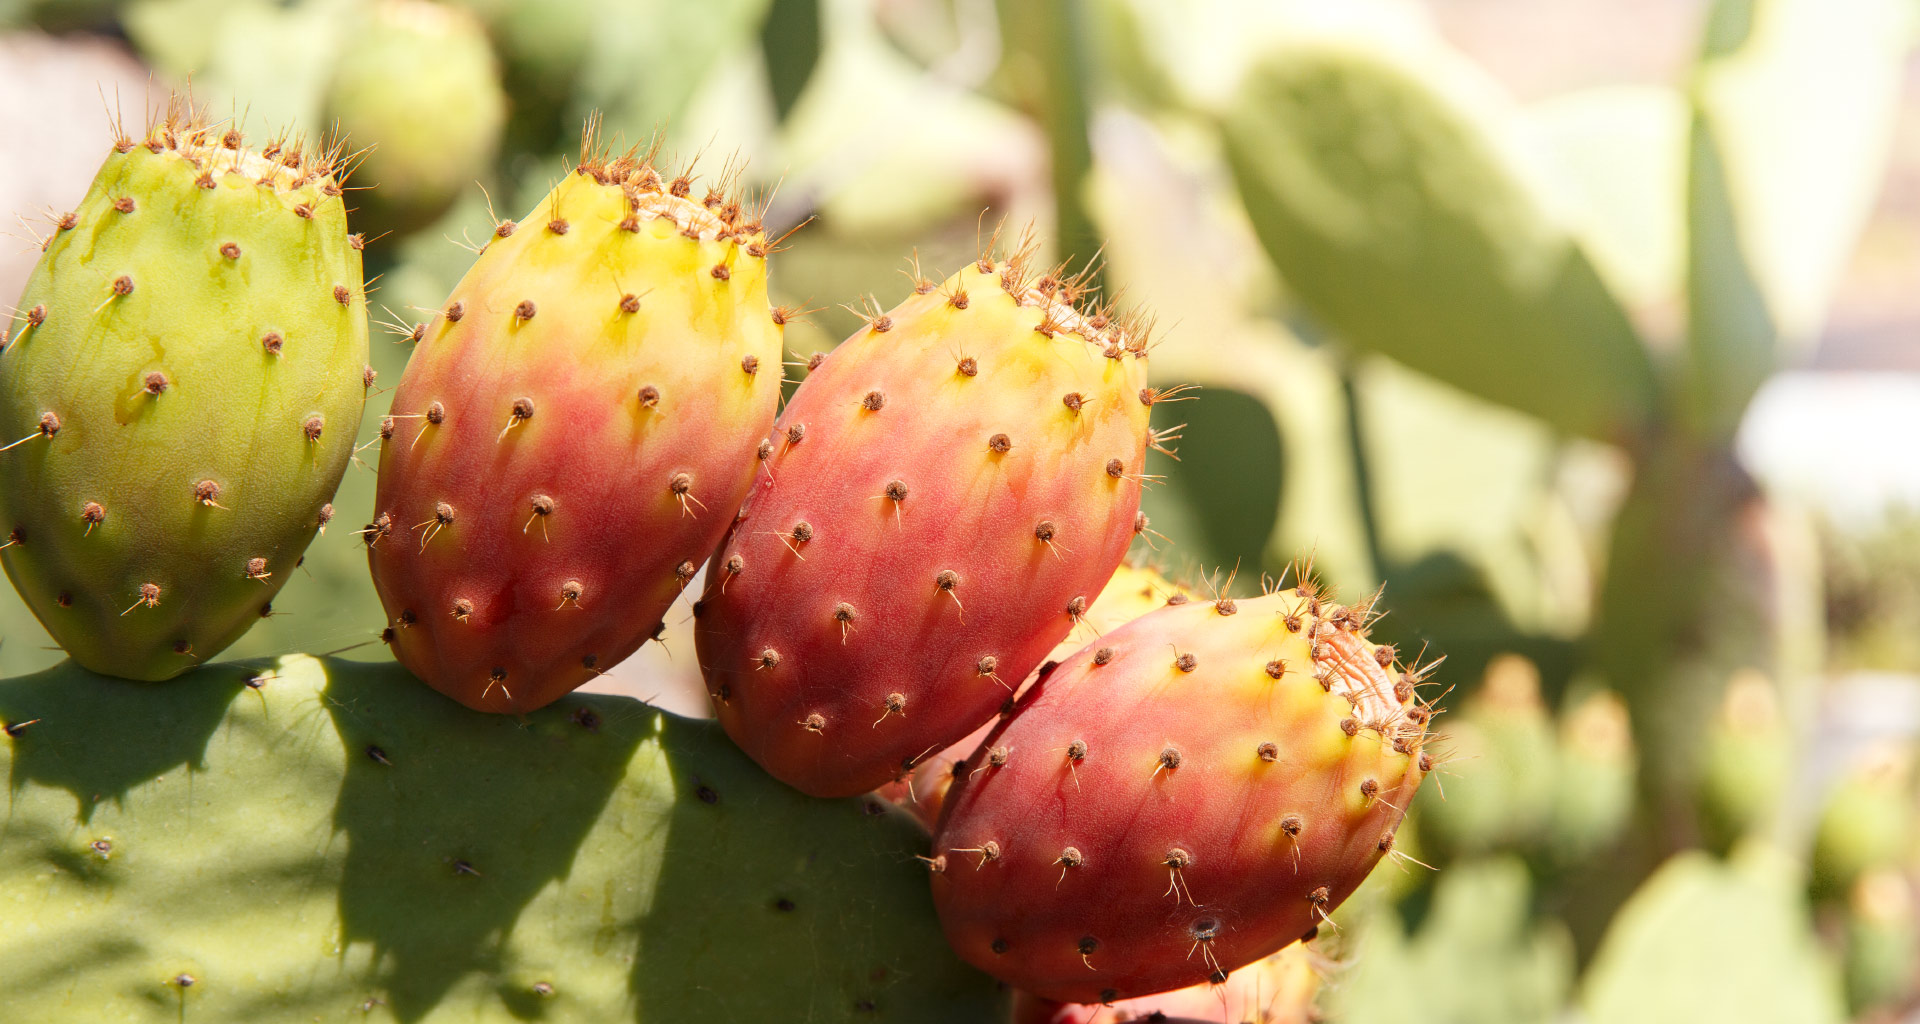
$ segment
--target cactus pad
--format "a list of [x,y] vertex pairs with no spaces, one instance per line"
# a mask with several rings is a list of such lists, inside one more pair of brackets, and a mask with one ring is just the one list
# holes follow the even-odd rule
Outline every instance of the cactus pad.
[[210,665],[162,690],[101,678],[69,665],[0,683],[0,769],[10,776],[10,807],[0,834],[0,1003],[9,1021],[224,1022],[343,1020],[376,1022],[843,1021],[973,1021],[990,1020],[1005,998],[945,949],[913,856],[926,842],[915,824],[873,800],[813,801],[767,779],[710,724],[679,719],[624,698],[582,695],[519,720],[473,713],[408,682],[399,668],[291,656],[272,663]]

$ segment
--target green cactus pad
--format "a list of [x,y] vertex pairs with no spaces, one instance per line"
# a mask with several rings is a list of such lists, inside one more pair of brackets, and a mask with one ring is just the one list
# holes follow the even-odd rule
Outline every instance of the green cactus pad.
[[1845,1018],[1837,973],[1818,947],[1796,888],[1798,868],[1772,848],[1752,844],[1724,863],[1698,851],[1683,852],[1664,863],[1616,913],[1584,978],[1579,1003],[1591,1024],[1696,1024],[1737,1021],[1743,1024],[1837,1024]]
[[0,476],[0,561],[34,613],[74,659],[95,670],[135,679],[169,678],[218,653],[258,620],[332,510],[327,506],[351,454],[366,387],[367,336],[358,239],[347,235],[342,190],[331,174],[334,155],[282,141],[257,153],[246,148],[239,132],[176,114],[157,124],[143,140],[120,137],[78,208],[58,218],[23,295],[0,362]]
[[0,836],[0,1016],[19,1021],[550,1021],[984,1021],[1004,1013],[1003,994],[947,951],[915,856],[928,842],[913,821],[870,800],[806,799],[762,774],[712,724],[683,720],[627,698],[575,695],[519,720],[471,712],[415,684],[397,667],[289,656],[276,662],[211,665],[163,689],[118,682],[70,665],[0,683],[0,763],[11,783]]
[[1608,439],[1645,423],[1656,406],[1653,368],[1624,311],[1574,238],[1550,217],[1513,155],[1503,108],[1453,56],[1309,35],[1273,50],[1248,79],[1221,121],[1227,156],[1256,233],[1300,303],[1348,343],[1387,355],[1475,395],[1530,413],[1569,433]]

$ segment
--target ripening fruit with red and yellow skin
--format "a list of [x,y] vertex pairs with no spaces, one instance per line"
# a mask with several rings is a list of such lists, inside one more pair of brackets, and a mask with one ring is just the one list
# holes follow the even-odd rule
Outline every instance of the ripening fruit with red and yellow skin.
[[1038,998],[1022,991],[1015,994],[1013,1024],[1145,1024],[1220,1024],[1223,1020],[1235,1024],[1317,1024],[1322,1018],[1314,1004],[1320,981],[1313,955],[1306,944],[1295,943],[1260,961],[1231,972],[1222,984],[1205,983],[1160,994],[1129,999],[1106,1005],[1064,1004]]
[[515,714],[547,705],[632,653],[660,628],[663,615],[725,532],[759,465],[754,452],[775,416],[781,383],[781,313],[767,305],[766,240],[752,213],[716,189],[699,199],[687,177],[667,178],[636,153],[610,159],[593,151],[591,133],[581,164],[521,222],[503,222],[438,315],[423,328],[385,424],[374,520],[365,531],[373,577],[391,624],[385,635],[399,661],[434,688],[477,710]]
[[932,888],[947,936],[959,955],[1018,989],[1061,1002],[1102,1003],[1214,981],[1313,932],[1391,849],[1395,832],[1432,759],[1424,749],[1429,711],[1415,692],[1418,671],[1399,672],[1393,651],[1365,640],[1367,614],[1294,589],[1254,599],[1186,603],[1146,615],[1075,654],[1034,687],[954,782],[934,841]]
[[743,749],[776,777],[816,797],[844,796],[872,790],[988,721],[1017,686],[1084,616],[1136,535],[1152,404],[1163,396],[1146,388],[1146,336],[1137,320],[1073,308],[1076,286],[1056,273],[1035,276],[1025,250],[1004,261],[986,255],[937,287],[922,278],[911,296],[823,357],[787,405],[766,448],[767,463],[723,549],[716,553],[696,615],[698,655],[720,722]]
[[[1069,657],[1086,644],[1142,615],[1169,604],[1185,603],[1195,596],[1191,590],[1166,578],[1152,566],[1122,563],[1089,608],[1082,624],[1052,650],[1047,663],[1026,678],[1017,692],[1022,693],[1053,665]],[[931,829],[935,826],[956,765],[974,753],[996,722],[989,721],[961,740],[904,770],[899,777],[880,788],[878,794],[901,805]],[[1011,712],[1016,694],[1003,701],[1003,713]]]

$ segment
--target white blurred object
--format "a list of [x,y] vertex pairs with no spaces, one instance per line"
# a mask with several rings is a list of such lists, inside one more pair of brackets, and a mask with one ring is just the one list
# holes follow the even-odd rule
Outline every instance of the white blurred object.
[[689,584],[664,616],[666,630],[661,641],[646,643],[634,654],[583,687],[582,691],[617,694],[634,697],[676,714],[694,718],[712,718],[711,706],[695,652],[691,601],[704,590],[704,569]]
[[10,99],[0,105],[0,136],[11,141],[0,149],[0,214],[6,215],[8,240],[0,244],[0,302],[8,307],[19,296],[40,253],[32,235],[45,235],[51,218],[77,205],[111,146],[110,112],[117,107],[129,130],[137,131],[144,125],[146,102],[165,103],[166,86],[149,84],[149,72],[117,44],[94,38],[55,38],[35,33],[0,35],[0,95]]
[[1920,456],[1915,455],[1910,439],[1920,436],[1920,374],[1881,372],[1837,373],[1792,372],[1775,376],[1761,389],[1746,414],[1736,445],[1744,464],[1769,487],[1825,513],[1844,525],[1870,524],[1894,505],[1920,506]]

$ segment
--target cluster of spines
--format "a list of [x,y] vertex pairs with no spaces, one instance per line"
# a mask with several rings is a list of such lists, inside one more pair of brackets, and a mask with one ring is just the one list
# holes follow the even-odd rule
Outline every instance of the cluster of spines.
[[[194,183],[202,189],[214,189],[219,174],[235,172],[279,193],[291,193],[312,185],[323,197],[340,198],[358,153],[349,153],[343,139],[327,139],[311,143],[304,135],[283,130],[256,154],[247,149],[241,130],[231,122],[209,119],[190,97],[172,96],[164,112],[157,114],[142,137],[137,139],[116,120],[113,130],[115,151],[124,155],[140,145],[156,155],[171,151],[200,172]],[[310,207],[296,207],[295,214],[310,219],[314,210]]]

